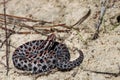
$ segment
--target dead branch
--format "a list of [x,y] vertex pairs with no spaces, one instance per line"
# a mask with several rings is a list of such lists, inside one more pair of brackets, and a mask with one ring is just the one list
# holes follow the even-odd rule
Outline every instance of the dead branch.
[[15,31],[7,28],[3,27],[0,26],[1,29],[6,30],[10,32],[15,33]]
[[[9,67],[9,52],[8,41],[8,37],[7,39],[8,35],[8,31],[6,30],[5,31],[6,39],[5,43],[6,41],[6,61],[7,71],[6,75],[8,75]],[[4,21],[5,19],[4,23],[6,29],[7,27],[6,18],[6,9],[5,0],[3,0],[4,4],[3,3],[4,11]]]
[[118,68],[119,72],[117,73],[107,72],[103,72],[90,70],[83,70],[85,71],[89,71],[93,73],[99,74],[103,74],[110,75],[116,77],[120,76],[120,66],[118,64]]
[[[50,24],[53,22],[49,22],[40,20],[34,20],[29,18],[16,16],[6,14],[6,16],[8,20],[5,22],[8,24],[12,24],[11,21],[11,20],[15,20],[15,22],[17,21],[20,23],[15,24],[17,23],[14,24],[17,25],[17,27],[21,26],[30,30],[35,31],[33,32],[28,32],[30,31],[26,32],[18,32],[17,30],[17,32],[13,30],[7,28],[1,27],[0,28],[4,30],[9,30],[7,31],[12,32],[7,36],[10,37],[10,35],[15,34],[32,34],[30,33],[35,34],[39,34],[46,35],[46,33],[55,32],[55,31],[60,32],[67,32],[71,30],[72,29],[79,31],[79,28],[74,28],[75,25],[80,24],[90,15],[91,10],[89,9],[88,13],[80,19],[74,24],[70,26],[68,26],[65,24],[55,24],[51,26],[39,26],[39,23],[37,26],[36,24],[32,26],[27,25],[23,23],[20,22],[23,21],[26,22],[24,21],[38,22],[42,24],[49,23]],[[4,21],[3,16],[5,14],[0,14],[0,22],[2,22],[2,25]],[[61,30],[54,28],[56,27],[60,27],[67,28],[65,30]],[[42,29],[39,29],[39,30],[35,28],[43,28],[44,30],[43,32]],[[4,41],[3,42],[1,46],[2,47],[6,40]],[[51,29],[46,29],[46,28],[50,28]]]
[[[10,19],[16,19],[21,21],[25,21],[26,23],[26,21],[33,22],[39,22],[43,24],[48,23],[52,24],[51,23],[53,22],[49,22],[41,20],[36,20],[24,17],[17,16],[6,14],[7,18]],[[3,17],[5,15],[1,13],[0,12],[0,17]]]
[[99,34],[99,29],[102,23],[104,14],[105,14],[107,4],[106,6],[106,4],[107,0],[101,0],[101,8],[100,15],[98,21],[95,26],[96,27],[96,31],[93,36],[92,40],[94,40],[98,38]]
[[[14,32],[15,34],[14,28],[15,30],[15,26],[14,25],[13,30],[9,29],[5,28],[7,27],[3,28],[5,27],[0,27],[2,29],[9,32],[9,34],[8,32],[5,40],[4,40],[0,46],[1,49],[4,44],[9,38]],[[6,45],[9,46],[9,44]]]

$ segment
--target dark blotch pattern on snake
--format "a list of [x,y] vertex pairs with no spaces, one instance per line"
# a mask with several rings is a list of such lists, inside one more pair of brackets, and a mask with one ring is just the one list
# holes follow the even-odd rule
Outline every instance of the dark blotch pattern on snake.
[[14,52],[12,56],[13,63],[16,68],[24,71],[29,71],[36,74],[37,73],[41,73],[48,72],[55,68],[57,68],[57,69],[62,71],[63,70],[70,70],[76,67],[77,66],[79,66],[82,62],[84,57],[82,51],[78,50],[79,54],[79,57],[76,59],[72,61],[70,61],[70,54],[68,50],[68,49],[65,44],[60,43],[55,40],[56,38],[54,34],[52,34],[48,36],[46,40],[36,40],[28,42],[18,47]]

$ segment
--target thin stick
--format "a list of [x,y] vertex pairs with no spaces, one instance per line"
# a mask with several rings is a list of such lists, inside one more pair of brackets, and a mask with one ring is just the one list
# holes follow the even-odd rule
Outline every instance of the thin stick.
[[75,23],[76,24],[71,25],[72,27],[78,24],[80,25],[84,20],[88,18],[88,17],[91,13],[91,9],[90,8],[86,15],[81,18],[80,20]]
[[83,70],[85,71],[89,71],[93,73],[99,74],[103,74],[110,75],[116,77],[120,76],[120,66],[118,64],[119,72],[118,73],[106,72],[97,71],[89,70]]
[[[4,40],[0,46],[1,49],[3,45],[5,45],[3,44],[7,42],[9,37],[13,34],[11,32],[8,36],[8,33],[7,36],[5,40]],[[7,48],[6,49],[8,49],[8,45],[7,43]],[[7,52],[9,50],[5,51]],[[5,57],[7,58],[7,56]],[[7,59],[5,60],[7,61]],[[7,53],[7,54],[8,54],[9,53]]]
[[[4,40],[0,46],[1,49],[2,47],[6,41],[7,40],[8,40],[11,35],[16,33],[18,33],[14,31],[14,30],[16,26],[15,25],[11,31],[11,29],[7,29],[3,27],[0,27],[2,29],[6,31],[6,30],[10,33],[7,34],[7,38]],[[10,47],[9,43],[8,46]],[[8,49],[8,51],[9,51],[9,50]]]
[[[26,21],[36,22],[45,23],[50,23],[51,24],[53,22],[42,21],[44,20],[36,20],[24,17],[17,16],[6,14],[5,15],[9,18],[11,18],[18,19],[24,21]],[[4,14],[0,13],[0,16],[3,16]]]
[[34,25],[30,27],[34,27],[37,28],[35,27],[40,28],[46,28],[44,29],[48,28],[52,28],[62,26],[66,25],[64,24],[55,24],[57,25],[47,26],[38,26]]
[[86,15],[79,19],[77,22],[70,26],[65,25],[61,26],[64,27],[68,29],[73,29],[77,31],[79,31],[79,29],[78,28],[74,28],[74,26],[79,25],[87,19],[91,13],[91,9],[90,8]]
[[103,19],[106,9],[106,4],[107,0],[101,0],[101,10],[99,18],[97,23],[95,27],[96,27],[96,31],[93,36],[92,40],[94,40],[98,38],[99,34],[99,30],[102,23]]
[[3,27],[0,26],[1,29],[6,30],[10,32],[15,33],[15,31],[7,28]]
[[7,1],[3,0],[4,4],[3,7],[4,5],[4,18],[5,22],[4,20],[6,31],[5,29],[6,41],[6,61],[7,71],[6,75],[8,76],[9,68],[9,60],[8,62],[9,59],[8,53],[9,54],[8,48],[9,50],[8,45],[8,41],[7,37],[8,33],[7,30],[6,17],[6,7],[5,2]]

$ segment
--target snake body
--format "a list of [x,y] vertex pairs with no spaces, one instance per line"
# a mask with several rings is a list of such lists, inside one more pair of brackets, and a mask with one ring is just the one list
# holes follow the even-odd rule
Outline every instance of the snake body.
[[70,54],[68,49],[66,45],[58,42],[55,40],[56,38],[54,34],[52,34],[48,36],[46,40],[36,40],[28,42],[19,46],[14,52],[12,56],[13,63],[16,68],[24,71],[31,71],[31,72],[36,74],[37,73],[42,73],[50,71],[55,68],[58,68],[60,70],[69,70],[75,68],[75,67],[80,65],[82,62],[84,57],[82,51],[78,50],[79,54],[80,54],[78,58],[72,61],[70,61]]

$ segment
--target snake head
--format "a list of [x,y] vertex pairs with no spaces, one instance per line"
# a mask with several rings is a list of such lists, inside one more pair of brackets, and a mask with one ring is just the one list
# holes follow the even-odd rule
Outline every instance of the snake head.
[[47,37],[47,41],[55,41],[56,39],[55,33],[54,35],[53,33],[51,34]]

